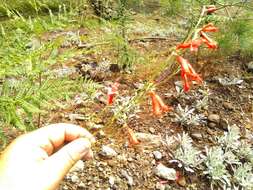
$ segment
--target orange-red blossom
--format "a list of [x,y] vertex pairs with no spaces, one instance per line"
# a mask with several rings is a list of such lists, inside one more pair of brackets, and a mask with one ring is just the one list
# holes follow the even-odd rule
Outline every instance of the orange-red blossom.
[[220,30],[216,27],[215,27],[213,23],[210,23],[202,27],[201,31],[206,32],[217,32]]
[[215,5],[211,5],[207,6],[206,12],[210,14],[216,11],[217,11],[217,9]]
[[137,138],[135,134],[131,128],[127,127],[127,131],[129,143],[131,145],[136,145],[140,143],[140,142]]
[[163,101],[160,96],[155,93],[154,91],[150,91],[149,94],[151,96],[152,102],[152,107],[154,115],[159,116],[163,113],[166,112],[173,110],[173,108],[166,105]]
[[203,80],[201,78],[195,71],[189,62],[189,61],[180,56],[177,56],[177,60],[181,67],[181,77],[184,82],[184,90],[185,92],[189,91],[190,87],[191,80],[192,81],[197,81],[199,84],[203,82]]
[[181,44],[177,46],[177,49],[185,49],[190,48],[190,51],[193,52],[197,52],[199,47],[200,47],[203,41],[201,40],[203,39],[197,39],[190,41],[191,42]]
[[200,34],[200,35],[202,38],[203,42],[207,45],[209,49],[217,49],[218,47],[218,46],[217,42],[211,39],[205,32],[201,31]]
[[107,99],[108,105],[111,105],[113,102],[113,100],[116,95],[118,91],[119,84],[120,83],[116,82],[115,83],[111,85],[112,86],[108,88],[108,93],[107,94],[108,98]]

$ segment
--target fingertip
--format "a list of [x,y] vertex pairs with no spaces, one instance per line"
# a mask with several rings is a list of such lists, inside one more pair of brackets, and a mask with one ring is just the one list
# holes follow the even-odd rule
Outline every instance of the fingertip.
[[85,160],[90,160],[94,158],[94,155],[92,150],[88,150],[90,151],[82,158]]

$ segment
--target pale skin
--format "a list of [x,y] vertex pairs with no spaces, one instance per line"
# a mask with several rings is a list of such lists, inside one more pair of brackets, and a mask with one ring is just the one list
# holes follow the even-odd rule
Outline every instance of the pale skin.
[[1,155],[0,160],[0,190],[7,190],[56,190],[64,177],[78,160],[82,159],[87,160],[91,159],[93,156],[91,149],[91,144],[95,142],[94,137],[85,129],[75,125],[69,124],[53,124],[39,129],[33,132],[20,136],[9,145]]

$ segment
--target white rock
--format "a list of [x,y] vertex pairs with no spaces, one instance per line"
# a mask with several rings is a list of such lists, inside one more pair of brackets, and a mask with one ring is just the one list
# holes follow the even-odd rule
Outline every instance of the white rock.
[[129,175],[127,171],[123,170],[121,170],[121,175],[125,178],[127,179],[127,183],[129,186],[133,186],[133,180],[132,176]]
[[80,188],[85,188],[87,186],[82,182],[80,182],[78,186]]
[[69,116],[68,116],[71,121],[80,120],[81,121],[87,119],[83,116],[85,115],[79,114],[69,114]]
[[142,143],[147,144],[153,146],[160,146],[162,144],[162,140],[161,136],[149,134],[147,133],[134,133],[136,134],[136,138],[142,142]]
[[109,183],[111,187],[113,187],[115,183],[115,177],[111,176],[109,178]]
[[157,182],[156,186],[156,190],[165,190],[165,185],[158,182]]
[[72,175],[71,178],[71,182],[76,183],[78,183],[80,179],[79,178],[77,175]]
[[169,168],[163,165],[164,164],[160,164],[154,169],[154,173],[159,177],[169,180],[173,180],[173,181],[177,179],[176,172],[176,170],[172,168]]
[[162,153],[158,151],[154,151],[153,154],[155,159],[158,160],[162,159]]
[[81,160],[79,160],[70,170],[70,172],[80,172],[84,170],[84,162]]
[[108,146],[102,146],[102,149],[100,153],[101,155],[107,157],[107,158],[111,158],[117,156],[117,152],[115,150]]

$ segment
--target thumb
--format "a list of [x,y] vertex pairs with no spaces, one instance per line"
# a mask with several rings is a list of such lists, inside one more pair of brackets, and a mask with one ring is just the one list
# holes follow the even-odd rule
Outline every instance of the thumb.
[[52,177],[57,181],[59,180],[59,181],[63,179],[64,177],[73,166],[76,162],[83,158],[88,159],[92,158],[91,144],[89,140],[86,138],[80,138],[73,141],[62,148],[57,152],[55,153],[46,160],[46,166],[51,172]]

